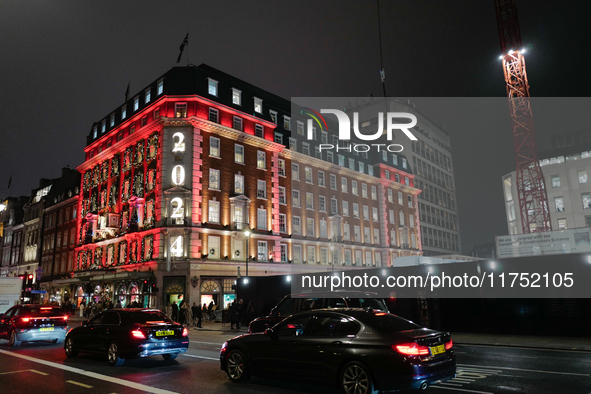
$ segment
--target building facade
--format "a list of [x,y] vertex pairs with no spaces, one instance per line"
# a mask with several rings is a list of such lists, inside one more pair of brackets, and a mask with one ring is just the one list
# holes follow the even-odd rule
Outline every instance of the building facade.
[[386,266],[397,256],[422,254],[417,196],[419,192],[409,166],[378,162],[372,157],[354,152],[338,155],[323,154],[315,147],[325,138],[333,138],[330,133],[318,135],[316,143],[303,142],[295,137],[303,134],[304,120],[292,113],[290,102],[205,65],[173,68],[91,127],[85,150],[87,160],[77,168],[82,176],[79,195],[74,269],[71,277],[59,282],[72,288],[75,301],[109,299],[124,306],[135,302],[143,306],[162,308],[169,303],[186,300],[200,304],[213,302],[224,308],[234,297],[234,285],[239,277]]

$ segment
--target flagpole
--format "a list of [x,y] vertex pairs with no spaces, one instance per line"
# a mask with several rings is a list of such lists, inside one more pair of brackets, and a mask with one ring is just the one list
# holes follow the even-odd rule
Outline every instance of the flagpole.
[[[187,67],[189,64],[189,54],[187,50]],[[191,29],[188,29],[187,36],[189,36],[190,30]],[[187,42],[187,47],[188,45],[188,40]]]

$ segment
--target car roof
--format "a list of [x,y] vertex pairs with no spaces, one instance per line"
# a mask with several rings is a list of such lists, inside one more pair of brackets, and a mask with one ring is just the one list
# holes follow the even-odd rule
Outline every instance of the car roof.
[[298,293],[294,293],[285,295],[293,298],[308,298],[312,297],[319,298],[356,298],[356,296],[362,297],[379,298],[383,298],[377,296],[377,293],[373,292],[356,291],[338,290],[328,292],[314,292]]

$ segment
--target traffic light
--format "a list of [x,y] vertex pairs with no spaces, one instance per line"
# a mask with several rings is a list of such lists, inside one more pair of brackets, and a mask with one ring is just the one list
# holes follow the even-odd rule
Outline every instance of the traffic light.
[[27,286],[25,287],[30,288],[34,287],[33,286],[33,280],[34,276],[33,274],[29,274],[27,277]]

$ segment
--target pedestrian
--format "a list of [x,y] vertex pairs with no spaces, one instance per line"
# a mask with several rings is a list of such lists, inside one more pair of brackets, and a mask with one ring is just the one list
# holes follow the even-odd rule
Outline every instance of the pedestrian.
[[86,301],[84,300],[80,303],[79,308],[79,316],[81,317],[85,317],[86,305]]
[[237,305],[237,312],[236,310],[237,316],[237,324],[236,328],[239,329],[240,329],[240,325],[243,319],[245,309],[243,303],[243,299],[240,299]]
[[118,300],[115,306],[116,309],[120,309],[122,308],[122,304],[120,300],[118,298]]
[[214,321],[215,319],[213,315],[213,311],[214,303],[212,299],[208,307],[208,313],[209,321]]
[[172,320],[176,322],[178,322],[178,318],[179,310],[178,306],[176,303],[176,301],[173,301],[172,308]]
[[193,317],[193,321],[194,323],[196,318],[197,320],[196,327],[198,328],[202,328],[202,310],[200,306],[196,305],[196,303],[193,303],[192,310]]
[[186,314],[186,304],[184,300],[180,302],[180,304],[178,316],[178,321],[182,326],[185,322]]
[[193,319],[192,314],[192,310],[188,302],[186,302],[184,303],[185,307],[185,318],[187,326],[190,326]]
[[170,319],[172,319],[172,305],[169,303],[168,303],[165,308],[165,312],[166,316]]
[[208,313],[208,308],[206,303],[204,303],[202,309],[202,314],[205,321],[209,321],[207,311]]

